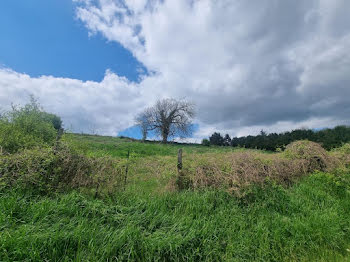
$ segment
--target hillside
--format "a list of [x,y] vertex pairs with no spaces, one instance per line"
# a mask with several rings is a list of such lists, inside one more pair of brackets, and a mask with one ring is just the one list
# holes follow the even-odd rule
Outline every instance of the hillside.
[[[114,177],[120,175],[125,184],[113,177],[103,180],[107,173],[100,173],[97,184],[72,184],[73,188],[60,189],[55,193],[55,186],[47,191],[39,191],[23,180],[20,187],[12,188],[6,187],[1,190],[0,201],[0,256],[1,261],[221,261],[349,261],[350,245],[350,170],[345,167],[329,168],[339,160],[348,161],[348,145],[329,153],[311,142],[299,142],[282,153],[269,153],[257,150],[246,150],[229,147],[207,147],[200,145],[161,144],[152,142],[144,143],[123,138],[70,134],[65,134],[61,143],[67,144],[76,151],[97,161],[116,161]],[[179,148],[183,148],[183,174],[189,186],[181,191],[178,187],[177,152]],[[243,167],[247,175],[244,180],[236,181],[241,188],[237,190],[229,183],[236,178],[237,167]],[[68,150],[60,156],[68,162],[75,155]],[[311,163],[317,164],[309,173],[300,169],[305,163],[309,169]],[[28,151],[25,156],[18,153],[17,160],[29,158]],[[320,160],[309,163],[308,157],[314,158],[316,153]],[[276,177],[277,172],[285,172],[283,179]],[[31,177],[30,183],[36,183],[40,178]],[[31,156],[37,158],[37,152]]]
[[127,138],[94,135],[74,134],[66,134],[64,138],[79,149],[84,150],[87,154],[97,156],[110,155],[108,156],[125,158],[129,150],[133,157],[162,156],[171,156],[177,154],[178,149],[182,148],[185,153],[206,153],[229,152],[237,151],[237,148],[217,146],[210,146],[210,147],[197,144],[173,143],[163,144],[158,141],[150,141],[142,142],[138,140]]

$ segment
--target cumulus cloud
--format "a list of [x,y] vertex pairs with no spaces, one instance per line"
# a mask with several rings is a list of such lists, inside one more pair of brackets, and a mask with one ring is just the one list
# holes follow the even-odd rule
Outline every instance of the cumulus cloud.
[[141,95],[140,89],[134,83],[130,83],[127,79],[120,77],[111,72],[107,71],[103,80],[99,83],[91,81],[84,82],[79,80],[64,78],[57,78],[49,76],[45,76],[33,78],[25,74],[18,73],[8,69],[0,69],[0,85],[1,89],[0,98],[0,103],[4,109],[8,109],[13,104],[22,105],[29,101],[29,95],[34,95],[40,102],[43,107],[48,111],[59,115],[63,118],[66,129],[77,132],[96,132],[100,134],[105,134],[116,135],[119,131],[132,124],[133,112],[130,108],[143,108],[144,102],[140,99]]
[[[346,0],[314,0],[308,1],[296,0],[256,0],[250,1],[216,0],[76,0],[76,15],[86,26],[90,34],[101,34],[110,41],[118,42],[131,52],[151,73],[143,76],[139,83],[132,83],[108,71],[104,80],[100,83],[45,77],[33,79],[28,76],[1,70],[1,89],[11,88],[13,97],[25,90],[38,93],[49,106],[58,111],[82,129],[93,124],[102,132],[111,134],[132,124],[132,115],[160,97],[186,98],[196,103],[198,112],[196,120],[201,126],[195,134],[195,140],[216,131],[227,132],[233,135],[255,134],[261,129],[272,131],[282,131],[299,127],[319,127],[349,124],[350,103],[350,17],[348,13],[350,2]],[[56,99],[71,101],[74,106],[60,106]],[[9,78],[15,79],[14,83],[5,80]],[[90,114],[95,117],[89,119]]]

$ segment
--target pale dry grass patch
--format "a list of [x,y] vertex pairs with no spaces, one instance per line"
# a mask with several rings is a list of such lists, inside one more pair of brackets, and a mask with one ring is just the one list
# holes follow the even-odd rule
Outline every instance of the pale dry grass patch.
[[267,181],[273,181],[285,185],[290,185],[297,179],[307,175],[315,171],[329,171],[343,165],[343,161],[323,149],[319,144],[307,141],[297,141],[287,146],[286,151],[281,153],[268,154],[254,150],[248,150],[239,152],[193,155],[184,156],[184,168],[182,176],[178,178],[185,180],[181,185],[193,189],[220,188],[239,195],[243,194],[244,190],[252,185],[262,185]]
[[9,155],[2,155],[0,158],[0,185],[11,188],[17,187],[21,188],[25,188],[43,193],[47,193],[69,189],[79,189],[81,188],[94,189],[96,193],[102,192],[111,193],[118,189],[123,188],[125,179],[125,161],[106,157],[99,158],[87,157],[78,153],[66,146],[62,145],[58,150],[49,147],[45,148],[26,149],[17,153]]
[[330,152],[331,156],[332,156],[337,159],[341,162],[345,164],[346,165],[350,165],[350,143],[347,143],[342,146],[342,147],[334,149]]

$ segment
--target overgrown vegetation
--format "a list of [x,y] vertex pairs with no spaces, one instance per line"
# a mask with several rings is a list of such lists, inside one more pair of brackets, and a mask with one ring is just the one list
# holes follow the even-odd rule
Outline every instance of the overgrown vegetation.
[[240,197],[250,192],[250,188],[255,185],[263,186],[267,183],[271,182],[286,186],[290,185],[298,179],[316,171],[330,171],[338,168],[345,167],[344,154],[330,154],[318,144],[310,141],[300,141],[289,144],[283,153],[271,154],[262,153],[258,151],[246,150],[245,151],[222,154],[191,155],[185,161],[185,168],[182,172],[180,179],[185,180],[180,182],[182,188],[200,189],[213,188],[224,189]]
[[57,131],[62,127],[62,121],[58,116],[45,112],[33,97],[31,97],[31,102],[22,107],[13,106],[11,111],[6,112],[0,116],[0,151],[4,153],[14,153],[22,149],[35,147],[39,145],[42,146],[52,146],[54,143],[57,135]]
[[[71,134],[65,134],[61,141],[57,131],[62,127],[58,117],[44,112],[33,99],[29,105],[11,110],[0,121],[0,144],[3,149],[0,158],[0,261],[350,261],[350,145],[346,144],[329,152],[316,143],[308,141],[297,141],[287,146],[283,152],[269,153],[264,151],[211,146],[145,143],[128,139]],[[177,174],[177,149],[183,148],[183,169]],[[229,137],[225,136],[223,142],[228,143]]]
[[47,194],[60,191],[65,191],[73,189],[91,189],[95,191],[95,195],[102,191],[109,193],[123,187],[125,183],[125,161],[114,159],[109,157],[97,158],[85,156],[66,143],[62,143],[59,141],[62,124],[60,118],[52,114],[43,111],[35,99],[31,97],[31,101],[23,107],[14,107],[2,117],[0,124],[0,144],[2,151],[0,155],[0,189],[10,189],[30,191],[40,194]]
[[105,193],[113,193],[124,186],[125,166],[125,162],[107,157],[101,158],[93,158],[84,156],[65,146],[61,146],[55,149],[48,147],[44,148],[26,149],[14,154],[0,156],[0,189],[6,188],[10,189],[31,191],[32,193],[45,194],[50,194],[56,192],[61,192],[73,189],[92,189],[97,195],[101,190]]

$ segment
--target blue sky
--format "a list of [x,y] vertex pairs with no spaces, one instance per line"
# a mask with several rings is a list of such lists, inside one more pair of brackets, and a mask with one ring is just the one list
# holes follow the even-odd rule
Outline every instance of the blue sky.
[[[75,4],[70,0],[51,1],[47,0],[11,0],[1,2],[0,15],[0,30],[1,34],[0,49],[0,66],[10,68],[16,72],[25,73],[33,77],[45,75],[83,80],[84,81],[101,81],[104,77],[107,69],[134,82],[139,82],[140,73],[146,72],[145,67],[135,59],[132,53],[116,42],[109,41],[100,34],[89,36],[88,31],[82,22],[75,16]],[[137,138],[141,136],[139,128],[131,127],[120,133],[128,136]]]
[[35,77],[42,75],[50,75],[58,77],[76,78],[74,79],[101,81],[107,68],[121,76],[125,76],[132,81],[138,81],[139,70],[145,68],[133,56],[129,51],[124,48],[117,42],[110,42],[99,34],[89,37],[87,29],[80,20],[76,19],[75,12],[75,4],[69,0],[7,0],[1,1],[0,16],[0,30],[1,34],[0,49],[0,65],[10,68],[18,72],[23,72]]
[[160,98],[186,99],[194,103],[196,108],[195,131],[189,141],[200,141],[215,132],[233,136],[256,135],[263,129],[269,132],[282,132],[298,128],[316,128],[350,124],[350,15],[350,1],[332,0],[299,1],[291,0],[278,1],[264,0],[241,1],[223,0],[66,0],[2,0],[0,6],[0,109],[10,108],[12,102],[18,104],[27,103],[30,93],[37,97],[45,110],[60,115],[68,129],[77,132],[96,132],[102,135],[119,135],[140,136],[134,125],[134,117],[144,109],[153,105]]

